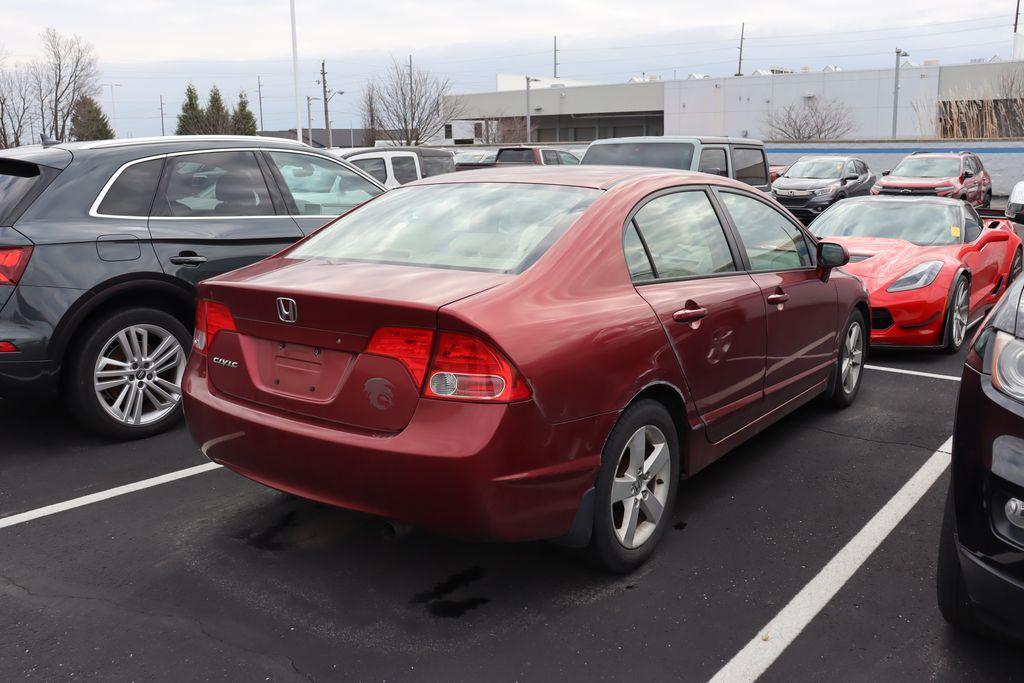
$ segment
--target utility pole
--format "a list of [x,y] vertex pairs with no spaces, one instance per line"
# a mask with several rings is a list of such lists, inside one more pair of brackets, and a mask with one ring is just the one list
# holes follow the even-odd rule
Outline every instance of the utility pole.
[[556,80],[558,77],[558,57],[557,36],[554,36],[553,63],[553,76]]
[[324,109],[324,124],[327,131],[328,141],[328,148],[333,148],[333,136],[329,119],[328,107],[330,98],[328,94],[327,80],[326,76],[325,59],[321,65],[321,80],[323,97],[322,97]]
[[895,66],[894,83],[893,106],[892,135],[893,140],[897,137],[898,110],[899,102],[899,83],[901,66],[900,62],[901,58],[909,56],[908,52],[896,47],[895,54]]
[[160,114],[161,132],[161,136],[166,135],[165,131],[164,112],[164,101],[162,95],[160,95]]
[[295,109],[296,123],[296,137],[297,141],[302,142],[302,136],[299,83],[299,75],[295,5],[295,0],[290,0],[291,26],[292,47],[293,77]]
[[261,131],[265,130],[264,126],[263,117],[263,109],[262,105],[263,101],[262,93],[261,78],[258,74],[257,78],[258,84],[258,106],[260,126]]
[[306,96],[307,104],[307,130],[309,138],[309,144],[313,146],[312,130],[311,107],[311,102],[321,99],[316,97]]
[[413,81],[413,69],[412,56],[409,54],[409,108],[407,144],[412,145],[413,141],[414,104]]
[[531,102],[530,95],[532,82],[539,82],[540,79],[526,76],[526,119],[525,117],[526,131],[525,136],[527,145],[532,141],[531,128]]
[[745,22],[741,22],[741,34],[739,46],[739,58],[738,67],[737,71],[736,76],[742,76],[743,51],[745,36]]
[[114,89],[117,87],[121,87],[121,83],[104,83],[99,85],[102,87],[110,87],[111,105],[111,126],[113,130],[116,138],[117,136],[116,107]]
[[1018,23],[1020,11],[1020,0],[1017,0],[1016,5],[1014,24],[1014,34],[1018,33]]

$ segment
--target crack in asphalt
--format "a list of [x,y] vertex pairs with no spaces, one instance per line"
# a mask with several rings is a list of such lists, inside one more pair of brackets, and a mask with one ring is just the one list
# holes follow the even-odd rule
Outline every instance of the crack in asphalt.
[[122,612],[146,618],[173,621],[184,621],[195,625],[204,636],[231,649],[265,658],[279,658],[287,661],[293,670],[311,683],[315,683],[314,677],[298,668],[293,659],[285,655],[269,655],[265,652],[251,649],[224,639],[209,631],[202,621],[194,617],[183,615],[170,615],[131,608],[116,601],[105,597],[70,594],[66,593],[41,593],[33,590],[21,584],[4,574],[0,574],[0,581],[20,591],[29,597],[47,601],[60,600],[75,600],[102,603]]
[[867,437],[857,435],[834,431],[814,426],[807,426],[806,429],[844,438],[847,438],[874,444],[892,446],[901,446],[919,449],[931,453],[935,452],[935,447],[923,445],[911,442],[893,441],[882,439],[874,439]]

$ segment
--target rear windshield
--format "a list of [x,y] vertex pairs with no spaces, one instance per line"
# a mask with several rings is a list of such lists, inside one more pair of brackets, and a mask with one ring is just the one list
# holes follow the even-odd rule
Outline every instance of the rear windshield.
[[879,202],[840,202],[818,217],[811,225],[811,232],[818,237],[859,237],[900,239],[922,246],[955,244],[960,242],[962,220],[959,207],[945,204],[914,204],[898,200]]
[[582,164],[620,165],[668,168],[686,170],[691,169],[695,146],[689,143],[610,143],[591,145],[583,157]]
[[539,258],[575,221],[602,192],[596,189],[558,186],[504,183],[461,183],[417,186],[396,189],[353,211],[306,240],[287,255],[292,258],[317,258],[507,273],[519,273]]
[[898,177],[941,178],[955,177],[960,175],[960,159],[944,157],[907,157],[892,170],[891,175]]
[[532,149],[505,149],[497,151],[497,162],[508,163],[534,163],[534,153]]
[[38,195],[53,179],[59,171],[24,161],[0,159],[0,226],[11,226],[21,215]]

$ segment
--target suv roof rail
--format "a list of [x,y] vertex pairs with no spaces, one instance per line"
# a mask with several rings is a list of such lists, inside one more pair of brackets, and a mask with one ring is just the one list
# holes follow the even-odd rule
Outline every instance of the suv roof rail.
[[90,149],[158,143],[163,142],[188,141],[228,141],[243,142],[266,141],[293,145],[299,147],[310,147],[309,145],[291,138],[283,138],[271,136],[209,135],[186,135],[182,136],[171,135],[167,136],[157,136],[136,138],[99,140],[86,143],[80,143],[80,149]]

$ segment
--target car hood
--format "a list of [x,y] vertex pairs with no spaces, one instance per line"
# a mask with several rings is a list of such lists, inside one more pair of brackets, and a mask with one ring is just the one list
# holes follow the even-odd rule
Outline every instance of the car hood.
[[956,245],[920,246],[901,239],[854,237],[830,237],[821,239],[842,244],[849,252],[852,260],[842,269],[862,279],[869,291],[883,287],[912,268],[923,262],[935,260],[949,262],[955,253]]
[[796,178],[789,178],[779,177],[773,184],[773,189],[778,190],[801,190],[816,189],[832,185],[838,183],[840,179],[818,179]]
[[920,178],[889,176],[885,176],[878,179],[878,183],[883,187],[890,188],[905,188],[909,189],[926,188],[932,188],[937,186],[954,185],[958,183],[959,179],[955,177],[937,178]]

